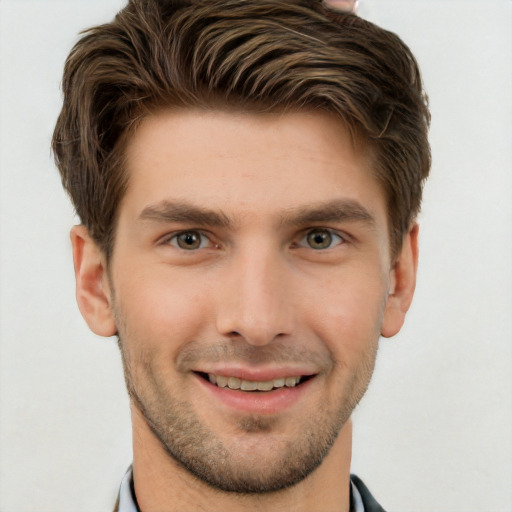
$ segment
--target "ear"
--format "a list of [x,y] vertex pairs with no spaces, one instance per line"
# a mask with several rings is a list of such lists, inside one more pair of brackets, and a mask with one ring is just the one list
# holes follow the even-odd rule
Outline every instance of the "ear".
[[390,291],[386,302],[386,306],[381,331],[381,335],[385,337],[391,337],[399,332],[404,322],[406,314],[411,304],[415,288],[417,271],[418,257],[418,238],[419,226],[415,224],[404,237],[402,247],[398,256],[391,270],[390,277]]
[[107,337],[115,335],[117,331],[111,306],[111,291],[104,256],[97,245],[90,236],[85,226],[79,225],[73,227],[70,234],[72,245],[76,287],[76,297],[80,312],[91,330],[96,334]]

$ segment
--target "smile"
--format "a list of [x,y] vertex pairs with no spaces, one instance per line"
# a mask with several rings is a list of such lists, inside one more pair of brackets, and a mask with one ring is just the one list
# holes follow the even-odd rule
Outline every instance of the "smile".
[[282,374],[278,369],[268,370],[250,370],[237,368],[219,369],[216,373],[197,371],[193,372],[196,376],[197,382],[208,394],[208,402],[213,407],[217,407],[218,401],[228,409],[222,409],[224,415],[231,412],[269,415],[283,413],[284,411],[309,395],[311,389],[318,377],[318,373],[311,373],[306,369],[283,369]]
[[252,391],[270,391],[285,387],[291,388],[296,386],[305,379],[301,376],[282,377],[265,381],[254,381],[242,379],[235,377],[230,377],[208,373],[208,380],[213,384],[221,388],[228,388],[233,390]]

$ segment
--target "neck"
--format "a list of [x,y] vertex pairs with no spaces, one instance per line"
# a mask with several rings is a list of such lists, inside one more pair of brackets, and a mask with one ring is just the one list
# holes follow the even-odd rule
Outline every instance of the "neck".
[[301,482],[287,489],[266,494],[244,495],[220,491],[197,479],[170,456],[148,426],[140,412],[132,405],[133,445],[133,469],[135,492],[141,512],[162,512],[212,510],[220,510],[227,512],[243,510],[247,512],[259,511],[276,512],[295,510],[348,512],[350,508],[350,470],[352,435],[352,427],[350,419],[342,428],[335,442],[319,467]]

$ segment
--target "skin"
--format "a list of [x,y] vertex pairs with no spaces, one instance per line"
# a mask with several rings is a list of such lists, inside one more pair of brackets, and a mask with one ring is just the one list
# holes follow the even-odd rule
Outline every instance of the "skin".
[[[141,511],[206,510],[348,510],[351,442],[350,414],[365,392],[372,373],[380,335],[390,337],[400,330],[414,293],[417,259],[417,225],[411,228],[396,259],[391,261],[385,199],[382,189],[371,174],[364,150],[355,146],[339,121],[327,114],[300,112],[280,115],[177,110],[160,112],[145,119],[129,141],[126,155],[129,184],[121,205],[112,260],[108,264],[82,225],[72,229],[78,304],[92,331],[104,336],[118,335],[132,408],[135,489]],[[308,376],[308,381],[294,388],[264,393],[222,390],[201,377],[210,373],[262,381],[283,374]]]

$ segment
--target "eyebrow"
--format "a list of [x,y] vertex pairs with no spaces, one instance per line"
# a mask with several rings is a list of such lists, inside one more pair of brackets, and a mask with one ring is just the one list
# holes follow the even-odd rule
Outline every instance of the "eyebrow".
[[297,225],[301,226],[314,223],[345,222],[360,222],[374,228],[376,223],[374,216],[365,207],[355,200],[347,199],[337,199],[324,203],[319,203],[287,209],[282,216],[281,224],[286,226],[289,225]]
[[[315,203],[294,208],[285,209],[279,216],[279,225],[287,227],[292,226],[305,226],[309,224],[336,222],[360,222],[374,228],[376,221],[372,214],[362,205],[356,201],[348,199],[336,199],[323,203]],[[198,226],[233,228],[234,223],[224,212],[194,205],[187,202],[165,200],[158,203],[145,207],[139,216],[139,220],[166,223],[174,222],[192,224]]]
[[196,206],[189,203],[165,200],[156,204],[145,207],[139,216],[139,220],[143,221],[147,220],[165,223],[173,222],[195,224],[195,225],[227,228],[231,226],[231,221],[224,213],[201,207]]

